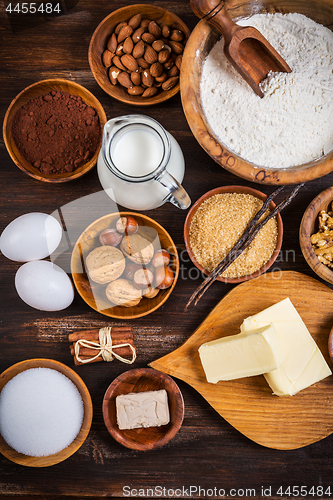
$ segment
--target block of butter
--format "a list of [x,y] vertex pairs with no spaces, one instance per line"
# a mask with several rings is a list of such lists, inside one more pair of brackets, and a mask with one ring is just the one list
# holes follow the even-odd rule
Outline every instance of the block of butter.
[[208,382],[212,383],[216,383],[221,380],[229,380],[262,374],[278,368],[285,361],[285,356],[279,339],[273,326],[268,325],[249,335],[240,334],[221,338],[201,345],[199,349],[199,354],[204,371]]
[[146,427],[155,427],[168,424],[170,420],[168,401],[168,396],[166,390],[162,389],[162,390],[133,393],[116,396],[116,403],[117,423],[120,430]]
[[279,396],[293,395],[328,376],[332,373],[319,349],[297,311],[288,297],[272,306],[255,315],[245,319],[241,327],[241,334],[246,335],[253,334],[257,329],[269,324],[274,325],[277,334],[279,338],[285,354],[286,359],[279,368],[264,375],[266,380],[275,394]]

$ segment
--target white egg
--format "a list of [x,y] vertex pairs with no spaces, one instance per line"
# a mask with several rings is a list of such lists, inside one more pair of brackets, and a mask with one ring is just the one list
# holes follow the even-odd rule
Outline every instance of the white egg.
[[5,228],[0,237],[0,249],[3,255],[11,260],[19,262],[26,262],[43,259],[51,254],[58,246],[62,237],[62,228],[58,221],[50,215],[38,212],[31,212],[23,215],[15,219]]
[[57,311],[67,308],[72,302],[74,298],[74,289],[71,281],[67,274],[58,266],[48,261],[41,260],[24,263],[18,270],[15,277],[15,286],[18,294],[23,301],[33,308],[45,311]]

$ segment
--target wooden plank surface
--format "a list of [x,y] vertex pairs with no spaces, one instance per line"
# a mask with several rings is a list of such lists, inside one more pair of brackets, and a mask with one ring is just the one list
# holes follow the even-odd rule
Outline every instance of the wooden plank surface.
[[[177,380],[185,400],[185,417],[183,425],[176,437],[163,448],[145,453],[126,449],[112,439],[105,427],[102,415],[102,402],[104,394],[111,381],[128,368],[116,361],[75,367],[69,350],[68,333],[86,328],[90,329],[112,324],[122,325],[126,322],[112,321],[89,309],[77,293],[72,305],[66,310],[54,313],[41,312],[28,307],[17,296],[14,285],[15,272],[21,266],[0,256],[0,371],[21,360],[37,357],[53,358],[75,369],[85,382],[92,396],[94,411],[93,423],[87,440],[77,453],[64,462],[42,470],[23,468],[0,456],[0,494],[3,499],[17,497],[29,500],[33,498],[96,498],[132,496],[151,497],[152,493],[169,499],[176,490],[179,498],[204,497],[205,492],[217,498],[224,492],[244,499],[246,489],[255,491],[256,498],[260,498],[271,489],[271,498],[290,498],[291,494],[278,495],[294,485],[304,485],[309,493],[311,487],[331,487],[331,493],[321,494],[322,499],[333,495],[332,472],[333,436],[298,450],[278,451],[260,446],[237,431],[227,422],[189,385]],[[1,123],[11,101],[24,87],[42,79],[57,77],[67,78],[86,86],[101,102],[109,118],[137,111],[112,99],[99,88],[90,71],[87,57],[89,42],[95,28],[110,11],[128,4],[117,0],[79,1],[61,1],[65,14],[58,17],[9,18],[4,11],[9,2],[0,0],[0,111]],[[166,228],[178,248],[180,259],[180,275],[174,291],[166,303],[152,315],[128,322],[135,331],[138,354],[134,367],[143,367],[179,347],[196,329],[232,286],[216,282],[196,306],[184,311],[187,300],[202,280],[189,261],[183,241],[183,225],[187,214],[168,204],[147,214]],[[22,173],[10,160],[1,137],[0,148],[0,232],[15,217],[31,211],[50,213],[91,193],[99,193],[101,189],[95,169],[82,178],[67,184],[51,186],[32,179]],[[184,153],[186,165],[184,185],[193,202],[207,191],[221,185],[233,184],[250,185],[269,194],[274,188],[248,183],[221,169],[201,148],[193,136],[186,121],[179,94],[158,107],[146,108],[145,113],[159,121],[178,141]],[[302,257],[298,241],[298,229],[304,210],[314,197],[332,184],[333,178],[332,174],[307,184],[283,214],[284,238],[281,255],[272,269],[293,270],[315,276]],[[192,30],[197,22],[187,0],[167,1],[160,0],[148,2],[173,10]],[[85,211],[68,209],[68,222],[79,231],[100,215],[100,207],[92,205]],[[58,259],[65,268],[69,263],[71,250],[70,246]],[[107,213],[109,201],[102,193],[103,209]]]

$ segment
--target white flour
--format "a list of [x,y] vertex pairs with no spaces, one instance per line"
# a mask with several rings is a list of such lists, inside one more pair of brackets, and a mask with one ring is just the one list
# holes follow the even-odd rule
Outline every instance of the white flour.
[[240,76],[225,58],[223,51],[223,38],[215,44],[204,63],[201,82],[201,99],[204,112],[212,130],[218,139],[237,154],[247,161],[270,168],[284,168],[302,164],[319,158],[333,149],[333,32],[298,13],[278,14],[257,14],[248,19],[239,20],[238,24],[245,26],[250,25],[256,27],[287,62],[292,70],[291,74],[277,73],[266,81],[264,98],[260,98]]

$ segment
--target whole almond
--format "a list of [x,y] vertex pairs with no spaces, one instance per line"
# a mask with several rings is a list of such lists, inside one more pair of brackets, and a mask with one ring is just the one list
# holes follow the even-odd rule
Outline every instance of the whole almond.
[[[163,70],[163,65],[157,61],[158,62],[153,63],[150,68],[150,72],[153,77],[158,77],[162,74]],[[174,76],[176,75],[172,75],[170,76]]]
[[115,66],[111,66],[113,67],[109,68],[109,78],[112,84],[115,85],[118,83],[118,79],[117,81],[118,76],[121,72],[121,70]]
[[136,71],[138,71],[138,65],[137,61],[132,55],[128,54],[124,54],[120,59],[122,64],[124,65],[126,69],[127,69],[131,72]]
[[175,63],[177,67],[180,71],[181,68],[182,60],[182,55],[178,55],[175,61]]
[[116,51],[116,56],[120,57],[124,54],[123,47],[123,43],[119,43],[121,44],[118,44]]
[[131,81],[133,82],[134,86],[139,86],[141,83],[141,76],[139,72],[135,71],[130,74]]
[[135,87],[128,88],[128,93],[131,95],[142,95],[144,91],[143,87],[139,86],[133,86]]
[[131,26],[127,25],[126,25],[122,27],[118,35],[118,43],[122,42],[123,41],[128,37],[131,36],[133,32],[133,28]]
[[127,54],[131,54],[133,50],[134,44],[134,43],[131,37],[127,37],[124,42],[123,45],[123,52]]
[[140,26],[145,27],[143,28],[148,28],[148,26],[150,22],[150,20],[145,18],[144,20],[143,18],[140,24]]
[[152,44],[153,49],[157,52],[159,52],[163,49],[165,45],[163,40],[161,39],[157,39],[159,40],[155,40]]
[[115,35],[118,35],[120,31],[122,28],[123,27],[127,25],[127,23],[125,22],[119,22],[114,31]]
[[150,45],[147,45],[145,49],[144,58],[148,63],[148,64],[152,64],[156,62],[158,60],[157,53]]
[[151,97],[157,94],[158,90],[156,87],[149,87],[143,92],[142,97],[147,98]]
[[114,56],[112,61],[114,65],[118,68],[123,71],[126,71],[126,68],[122,63],[119,57],[120,56]]
[[168,71],[168,75],[169,79],[171,77],[178,76],[179,74],[179,70],[177,66],[175,65]]
[[168,60],[170,56],[170,53],[168,49],[165,48],[159,52],[158,55],[158,60],[161,64],[165,64]]
[[181,42],[173,41],[171,40],[169,43],[170,46],[174,53],[175,52],[177,54],[182,54],[184,50],[184,46]]
[[170,70],[174,64],[174,63],[171,57],[165,62],[167,63],[164,63],[164,67],[166,70]]
[[128,25],[132,27],[134,31],[137,27],[139,27],[142,17],[142,14],[140,13],[131,17],[129,21],[128,20]]
[[164,38],[168,38],[170,35],[171,30],[169,26],[168,25],[164,25],[162,28],[162,35]]
[[136,29],[132,35],[132,39],[134,43],[138,43],[141,39],[142,35],[146,30],[146,28],[144,27],[140,27]]
[[176,30],[172,30],[170,34],[170,40],[175,41],[181,42],[182,41],[184,36],[182,31],[178,30],[174,29]]
[[146,69],[150,67],[150,64],[142,57],[136,59],[138,64],[142,69]]
[[143,33],[142,38],[142,39],[144,42],[149,44],[152,45],[152,43],[156,40],[155,36],[150,33],[146,32],[147,33]]
[[142,57],[144,53],[145,49],[145,45],[143,41],[141,40],[134,45],[133,49],[132,54],[135,59]]
[[118,82],[124,87],[129,88],[133,87],[133,84],[127,72],[120,72],[118,76]]
[[166,81],[168,78],[167,74],[165,72],[160,75],[161,76],[155,77],[155,81],[158,83],[162,83]]
[[[179,79],[179,77],[177,76],[173,77],[172,77],[165,81],[162,85],[162,89],[166,91],[170,90],[171,89],[178,83]],[[118,78],[119,80],[119,77]]]
[[113,33],[110,38],[107,45],[108,50],[109,50],[113,53],[115,53],[117,48],[118,43],[117,42],[117,38],[115,33]]
[[154,78],[151,74],[149,69],[145,69],[142,74],[141,78],[142,80],[142,84],[148,87],[150,87],[153,85],[154,79]]
[[102,57],[102,61],[105,67],[110,67],[111,65],[112,60],[114,56],[114,54],[110,51],[107,49],[103,52]]
[[161,37],[161,29],[159,25],[154,21],[151,21],[148,26],[148,31],[157,39]]

